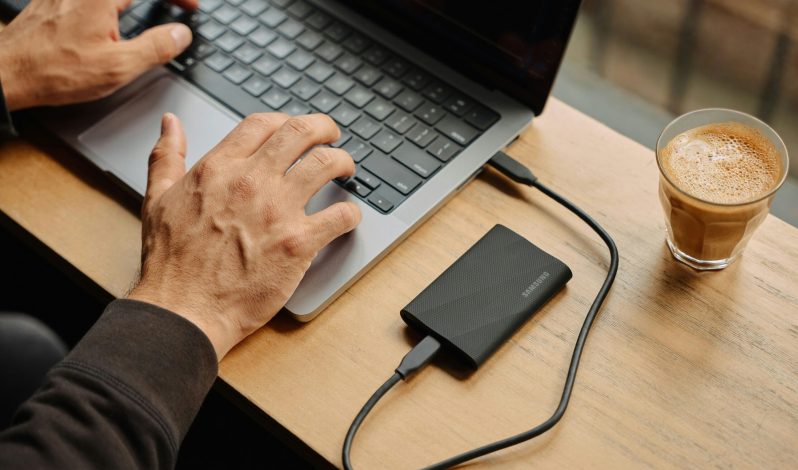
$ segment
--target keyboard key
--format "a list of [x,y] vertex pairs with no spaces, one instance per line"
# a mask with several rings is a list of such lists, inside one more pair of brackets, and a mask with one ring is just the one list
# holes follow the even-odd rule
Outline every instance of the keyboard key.
[[260,57],[262,54],[261,50],[252,44],[246,43],[237,49],[234,54],[234,57],[238,59],[242,62],[246,64],[250,64]]
[[413,127],[418,121],[414,118],[408,114],[403,112],[399,112],[391,116],[386,123],[388,127],[401,134],[405,133]]
[[231,53],[244,43],[244,39],[240,36],[236,34],[231,31],[228,31],[222,36],[216,39],[214,43],[218,48],[228,53]]
[[199,87],[217,99],[223,104],[241,116],[246,116],[253,113],[269,111],[270,109],[259,101],[246,92],[238,85],[232,83],[221,75],[210,68],[203,64],[198,64],[185,73],[185,77]]
[[443,104],[444,108],[448,110],[454,114],[459,117],[463,116],[466,112],[472,105],[472,101],[468,99],[461,95],[456,95],[447,99]]
[[349,92],[348,91],[344,97],[347,101],[359,108],[363,107],[371,101],[376,96],[372,92],[360,86],[354,86]]
[[317,84],[311,80],[307,78],[303,78],[291,88],[291,92],[302,100],[304,101],[308,101],[316,95],[321,90],[321,86]]
[[362,60],[349,53],[345,53],[335,62],[335,66],[341,70],[346,74],[351,75],[363,64]]
[[[357,168],[355,178],[360,182],[368,187],[373,190],[380,186],[382,184],[380,180],[376,176],[362,168]],[[372,151],[369,147],[369,154]]]
[[359,118],[355,123],[351,125],[351,130],[356,134],[362,138],[367,140],[374,136],[380,129],[379,123],[365,116]]
[[310,103],[314,107],[324,114],[329,113],[333,108],[339,104],[341,100],[340,98],[325,90],[323,90],[316,95]]
[[226,0],[227,3],[233,6],[237,6],[236,7],[242,4],[244,0]]
[[332,67],[322,62],[315,62],[310,68],[306,70],[305,74],[317,82],[321,83],[328,79],[334,72]]
[[249,93],[255,97],[259,97],[261,95],[270,88],[271,84],[266,80],[257,75],[253,75],[250,79],[245,82],[242,88]]
[[268,8],[268,4],[266,0],[248,0],[240,6],[241,11],[250,16],[256,17]]
[[296,40],[296,42],[306,49],[311,51],[318,47],[323,41],[323,37],[319,34],[311,30],[307,30],[299,36]]
[[341,103],[329,114],[334,120],[343,126],[347,127],[358,118],[361,114],[361,112],[347,103]]
[[286,37],[290,39],[294,39],[298,36],[305,31],[305,27],[297,21],[291,18],[289,18],[281,24],[279,26],[276,30]]
[[440,83],[433,83],[424,90],[423,95],[428,98],[433,102],[437,104],[440,104],[447,98],[451,95],[452,91],[449,87]]
[[339,22],[334,22],[325,29],[324,34],[335,41],[340,43],[344,39],[351,33],[351,28]]
[[292,43],[282,38],[279,38],[270,44],[267,49],[270,53],[279,59],[284,59],[296,49],[296,46]]
[[365,37],[360,34],[355,33],[343,42],[343,47],[357,54],[362,53],[365,49],[371,45],[371,41]]
[[371,191],[371,189],[354,179],[350,179],[344,184],[345,188],[354,193],[362,197],[366,197]]
[[333,21],[331,17],[325,13],[319,11],[315,11],[306,21],[306,23],[317,30],[322,30],[328,26]]
[[330,144],[332,147],[339,148],[343,146],[345,144],[352,138],[352,134],[349,132],[345,130],[341,130],[340,138],[331,144]]
[[481,106],[475,106],[466,114],[465,119],[468,123],[473,125],[484,132],[486,130],[498,120],[499,116],[494,112]]
[[419,117],[421,120],[430,125],[434,125],[443,117],[445,113],[443,111],[438,105],[428,103],[416,111],[415,115]]
[[424,101],[422,97],[417,93],[411,90],[405,90],[395,100],[396,104],[408,112],[412,112],[416,110]]
[[427,74],[423,72],[418,70],[414,70],[405,76],[402,82],[410,88],[417,91],[425,87],[429,82],[430,78]]
[[248,39],[254,44],[262,48],[264,48],[278,37],[276,33],[262,26],[260,26],[248,35]]
[[303,1],[299,1],[292,4],[288,9],[288,13],[300,19],[302,19],[306,17],[312,13],[314,9],[307,3]]
[[426,126],[418,124],[409,131],[406,136],[412,142],[422,148],[423,148],[430,144],[437,137],[437,133],[432,129]]
[[277,87],[273,87],[262,96],[261,100],[275,110],[279,109],[285,105],[290,99],[290,95],[285,91]]
[[227,79],[236,84],[240,84],[252,75],[252,72],[238,64],[235,64],[230,67],[226,69],[223,75]]
[[280,62],[270,56],[266,55],[257,60],[252,66],[253,69],[258,72],[265,76],[269,76],[279,68],[280,68]]
[[[387,129],[383,129],[372,138],[371,143],[380,150],[389,154],[402,143],[402,138],[397,134]],[[408,146],[412,146],[412,144],[407,144]]]
[[374,86],[374,90],[385,98],[390,99],[394,98],[398,93],[402,91],[403,87],[399,82],[389,77],[386,77],[381,80]]
[[333,92],[338,95],[342,95],[345,93],[355,85],[354,81],[343,75],[339,73],[328,79],[325,83],[325,87],[329,89]]
[[399,148],[393,151],[392,157],[424,178],[428,178],[443,165],[439,161],[431,157],[417,147],[409,143],[403,143]]
[[258,27],[259,25],[257,21],[247,16],[241,16],[230,25],[230,28],[238,34],[246,36]]
[[133,16],[129,15],[125,15],[119,19],[119,28],[120,34],[124,37],[130,37],[139,32],[142,28],[140,25],[138,20]]
[[365,110],[371,116],[380,121],[386,119],[389,115],[395,111],[396,107],[390,103],[380,98],[377,98],[367,106]]
[[221,72],[231,65],[234,61],[231,58],[220,52],[218,52],[209,58],[205,60],[205,63],[212,69],[217,72]]
[[386,63],[383,68],[388,74],[395,78],[401,78],[405,74],[406,74],[410,67],[404,60],[397,58],[393,58]]
[[300,71],[304,70],[312,64],[315,60],[313,55],[303,50],[299,49],[293,53],[288,57],[287,63],[296,69]]
[[401,193],[407,195],[422,183],[422,179],[415,174],[386,155],[380,152],[374,152],[362,164],[365,169],[374,174],[390,186],[396,189]]
[[288,67],[283,67],[273,74],[271,78],[273,82],[280,86],[284,88],[289,88],[298,81],[303,75],[293,70]]
[[197,59],[194,58],[187,54],[181,54],[181,55],[172,60],[169,65],[178,71],[183,72],[193,66],[197,63]]
[[200,39],[195,39],[188,51],[190,55],[196,59],[200,60],[204,59],[212,54],[216,49],[210,44]]
[[270,8],[258,16],[258,20],[267,26],[271,28],[275,28],[281,23],[287,19],[286,14],[274,8]]
[[211,41],[217,38],[223,34],[227,30],[221,25],[213,21],[209,21],[201,26],[197,29],[197,33],[204,38]]
[[211,15],[212,17],[221,23],[226,25],[230,23],[242,14],[235,8],[228,5],[223,5],[214,11]]
[[327,41],[319,47],[314,51],[317,55],[323,59],[328,62],[333,62],[343,53],[343,49],[339,46],[333,43]]
[[223,2],[222,0],[201,0],[199,6],[200,10],[205,11],[203,12],[209,13],[222,6]]
[[426,151],[445,163],[446,162],[458,153],[461,149],[460,147],[444,137],[438,137],[435,141]]
[[374,191],[368,199],[368,203],[369,202],[383,212],[387,213],[394,207],[394,203],[384,196]]
[[366,61],[376,66],[378,66],[387,60],[390,56],[387,50],[378,45],[375,45],[364,54],[363,56]]
[[[368,156],[373,150],[370,146],[361,140],[357,138],[352,138],[347,144],[343,146],[343,149],[347,151],[352,157],[355,162],[358,163]],[[371,190],[372,189],[377,186],[370,186]]]
[[280,7],[285,8],[289,6],[293,1],[294,0],[271,0],[271,3]]
[[308,114],[311,110],[308,106],[303,103],[293,99],[283,106],[280,110],[285,113],[293,116],[300,115]]
[[359,81],[365,85],[370,87],[374,85],[383,75],[380,71],[375,68],[368,65],[366,65],[361,68],[355,73],[354,78]]
[[436,126],[437,129],[455,142],[463,146],[468,145],[479,133],[475,128],[456,117],[448,114],[446,117],[439,122]]

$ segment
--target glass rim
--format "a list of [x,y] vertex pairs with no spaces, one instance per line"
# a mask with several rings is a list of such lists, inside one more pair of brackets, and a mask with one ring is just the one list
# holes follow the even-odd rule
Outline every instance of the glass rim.
[[[692,199],[711,205],[732,207],[747,205],[760,202],[772,196],[785,183],[789,170],[789,157],[787,148],[779,134],[769,125],[760,119],[750,114],[740,111],[727,108],[701,108],[680,115],[676,117],[667,125],[662,130],[657,140],[655,148],[655,156],[660,175],[678,192]],[[783,150],[782,160],[783,165],[781,178],[778,183],[769,191],[763,195],[754,199],[740,202],[728,203],[710,201],[693,195],[687,192],[674,183],[663,170],[660,158],[660,144],[665,133],[669,129],[678,121],[687,116],[700,113],[711,112],[709,111],[723,112],[745,117],[755,121],[759,123],[774,134],[777,140],[773,143],[778,147]],[[772,141],[768,136],[765,137]]]

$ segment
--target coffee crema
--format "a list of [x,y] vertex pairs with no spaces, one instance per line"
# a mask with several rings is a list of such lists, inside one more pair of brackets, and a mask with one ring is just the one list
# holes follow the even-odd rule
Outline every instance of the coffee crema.
[[674,185],[689,195],[708,202],[723,204],[737,204],[752,201],[762,197],[774,189],[778,184],[782,175],[782,158],[774,144],[757,130],[737,122],[725,122],[698,127],[675,136],[660,153],[660,167]]

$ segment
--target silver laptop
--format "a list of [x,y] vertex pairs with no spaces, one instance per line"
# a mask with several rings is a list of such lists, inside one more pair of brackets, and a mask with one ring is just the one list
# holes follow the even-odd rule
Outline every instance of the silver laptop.
[[332,145],[348,150],[357,163],[357,175],[346,181],[332,181],[310,201],[308,214],[341,200],[355,201],[364,215],[359,227],[321,251],[285,308],[297,319],[308,322],[471,179],[495,152],[510,143],[544,106],[576,16],[579,0],[549,0],[470,2],[427,0],[201,0],[200,11],[188,13],[152,0],[137,0],[119,17],[122,37],[134,37],[148,26],[174,21],[186,22],[194,29],[195,39],[190,49],[167,66],[155,69],[107,99],[85,105],[46,111],[42,117],[47,127],[138,196],[145,192],[148,155],[159,134],[160,117],[170,111],[182,119],[188,138],[187,166],[191,166],[248,114],[278,110],[292,114],[322,112],[334,117],[342,131],[342,138]]

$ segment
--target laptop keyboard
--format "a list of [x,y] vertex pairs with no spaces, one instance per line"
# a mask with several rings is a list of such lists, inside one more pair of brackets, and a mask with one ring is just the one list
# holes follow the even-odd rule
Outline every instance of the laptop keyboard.
[[154,0],[134,0],[132,6],[119,17],[120,32],[124,38],[132,38],[149,26],[175,21],[189,25],[194,32],[194,41],[188,50],[169,64],[171,69],[242,116],[257,112],[281,111],[293,115],[321,112],[328,114],[338,123],[343,136],[332,146],[347,149],[357,164],[356,176],[336,182],[383,213],[392,211],[498,120],[498,114],[410,63],[384,46],[303,0],[200,0],[200,9],[194,13]]

